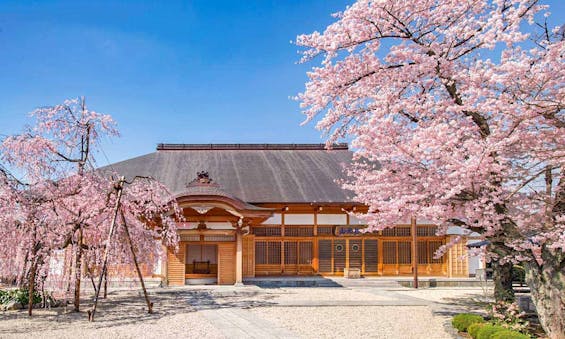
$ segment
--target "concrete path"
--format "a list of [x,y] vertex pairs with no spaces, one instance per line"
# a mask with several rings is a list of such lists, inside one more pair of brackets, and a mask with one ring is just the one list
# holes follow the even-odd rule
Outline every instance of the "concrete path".
[[297,338],[299,337],[284,328],[259,317],[244,309],[236,308],[219,308],[217,309],[204,309],[199,311],[210,323],[218,329],[228,338]]

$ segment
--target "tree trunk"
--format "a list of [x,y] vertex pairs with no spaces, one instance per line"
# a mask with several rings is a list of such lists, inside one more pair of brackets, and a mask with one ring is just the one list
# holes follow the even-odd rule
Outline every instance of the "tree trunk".
[[77,251],[75,265],[75,278],[74,301],[74,311],[79,312],[80,310],[80,291],[82,267],[81,268],[82,260],[82,250],[83,252],[82,245],[82,226],[79,226],[78,232]]
[[563,259],[560,262],[557,258],[553,256],[553,262],[548,262],[548,256],[544,256],[544,264],[539,266],[531,262],[527,262],[524,264],[526,272],[526,280],[531,291],[532,300],[536,308],[539,320],[548,337],[552,339],[565,339],[565,274]]
[[512,286],[512,282],[513,278],[512,273],[513,264],[511,263],[500,264],[497,260],[490,263],[493,270],[494,292],[494,297],[497,302],[501,301],[510,302],[514,302],[514,291]]
[[34,290],[35,288],[35,283],[36,267],[35,263],[31,265],[29,278],[28,295],[28,316],[32,316]]

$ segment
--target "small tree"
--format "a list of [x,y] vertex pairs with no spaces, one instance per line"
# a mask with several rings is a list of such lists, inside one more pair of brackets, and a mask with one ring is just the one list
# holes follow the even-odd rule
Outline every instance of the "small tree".
[[[95,260],[106,247],[109,223],[116,201],[114,186],[115,180],[101,172],[95,171],[94,154],[100,146],[99,141],[102,135],[117,135],[113,120],[107,115],[97,113],[87,108],[84,99],[69,100],[61,105],[37,109],[31,114],[37,121],[35,126],[18,135],[7,137],[2,143],[0,150],[1,159],[8,165],[2,167],[0,186],[0,210],[4,212],[1,232],[10,236],[0,238],[0,257],[12,258],[0,267],[0,276],[27,276],[31,292],[39,280],[47,278],[47,270],[51,255],[57,250],[72,250],[72,273],[64,276],[68,287],[73,286],[75,311],[79,311],[81,279],[85,260],[89,268],[97,265]],[[140,256],[151,264],[161,255],[161,246],[156,239],[161,239],[163,244],[176,247],[176,228],[168,214],[178,212],[169,192],[153,179],[146,178],[130,186],[122,202],[122,212],[130,221],[130,231],[135,235],[132,239],[135,247],[141,250]],[[125,254],[118,241],[112,249],[115,253],[111,258],[111,264],[124,262]],[[160,218],[163,222],[150,225],[145,223]],[[16,178],[12,173],[20,173],[22,178]],[[44,271],[40,276],[36,274],[37,269]]]
[[[524,262],[530,287],[543,327],[552,338],[562,337],[565,332],[565,294],[561,293],[565,282],[565,228],[564,224],[565,186],[563,171],[565,140],[563,111],[565,95],[563,58],[565,54],[563,30],[550,28],[547,23],[534,24],[544,7],[535,0],[489,1],[431,1],[361,0],[336,15],[336,21],[320,33],[299,36],[296,44],[306,47],[303,62],[322,55],[322,65],[311,70],[305,92],[298,96],[308,120],[323,115],[316,126],[326,132],[331,140],[346,137],[353,139],[356,161],[348,170],[349,178],[344,187],[355,191],[356,199],[370,206],[367,219],[371,225],[382,228],[414,215],[439,222],[443,234],[449,225],[459,225],[469,232],[476,231],[491,242],[490,258],[497,274],[506,272],[507,276],[497,277],[499,282],[509,281],[512,262]],[[502,298],[505,286],[498,285],[496,298]]]

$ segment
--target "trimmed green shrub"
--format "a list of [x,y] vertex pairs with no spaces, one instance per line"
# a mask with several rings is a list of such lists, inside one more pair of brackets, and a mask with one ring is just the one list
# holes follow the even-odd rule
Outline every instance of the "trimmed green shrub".
[[492,339],[530,339],[530,336],[516,331],[510,330],[507,330],[509,329],[497,332],[490,337]]
[[452,325],[458,330],[462,332],[465,332],[470,325],[476,323],[483,323],[484,321],[483,317],[479,315],[466,313],[461,313],[463,314],[458,314],[454,317],[452,321]]
[[487,324],[482,327],[479,330],[477,334],[477,339],[489,339],[496,333],[501,331],[505,331],[508,329],[507,328],[500,326],[489,324]]
[[478,331],[486,324],[484,323],[472,323],[467,329],[468,334],[473,338],[477,338]]

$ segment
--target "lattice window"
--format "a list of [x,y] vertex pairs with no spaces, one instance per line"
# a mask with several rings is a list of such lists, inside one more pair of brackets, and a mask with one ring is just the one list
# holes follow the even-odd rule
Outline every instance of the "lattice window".
[[418,226],[417,229],[417,235],[420,236],[435,236],[437,232],[437,226],[429,225],[425,225],[427,226]]
[[436,263],[443,263],[445,259],[445,256],[435,259],[433,257],[435,252],[443,245],[443,241],[439,241],[435,240],[435,241],[430,240],[428,243],[428,250],[430,257],[430,262],[435,264]]
[[401,264],[411,264],[412,260],[411,255],[411,242],[400,242],[399,240],[398,245],[398,263]]
[[304,237],[313,236],[313,230],[314,230],[313,226],[285,226],[285,236],[294,237]]
[[421,264],[428,264],[430,263],[430,259],[428,251],[428,242],[426,241],[418,241],[418,246],[417,250],[418,256],[418,263]]
[[281,264],[281,242],[275,241],[276,242],[255,241],[255,256],[256,264]]
[[295,264],[308,265],[312,263],[312,258],[313,254],[312,249],[312,242],[294,242],[284,241],[285,261],[284,259],[285,264],[293,265]]
[[397,242],[395,241],[383,241],[383,264],[396,264],[397,262]]
[[298,249],[297,242],[289,242],[285,241],[284,244],[285,257],[284,260],[285,264],[297,264],[298,260]]
[[398,237],[411,236],[411,230],[410,226],[396,226],[392,228],[387,228],[382,230],[382,235],[385,236]]
[[334,235],[333,226],[318,226],[317,230],[317,234],[320,235]]
[[346,241],[344,240],[334,240],[333,248],[334,250],[334,272],[343,272],[344,268],[345,268],[346,250]]
[[443,241],[431,240],[427,241],[418,241],[418,264],[438,264],[443,263],[444,259],[443,255],[441,258],[433,259],[434,254],[439,248],[439,247],[443,245]]
[[366,239],[364,242],[365,250],[364,248],[365,264],[365,272],[378,272],[378,241],[371,239]]
[[281,264],[281,242],[268,242],[268,264]]
[[281,227],[279,226],[269,226],[265,227],[254,227],[253,229],[253,233],[257,236],[281,236]]
[[361,269],[362,267],[362,240],[360,239],[350,239],[349,242],[349,267],[352,268],[357,268]]
[[260,241],[256,241],[255,244],[255,260],[256,264],[267,264],[267,242]]
[[196,241],[200,241],[200,235],[181,235],[180,237],[180,241],[192,241],[192,242]]
[[235,236],[231,235],[205,235],[204,237],[204,241],[225,242],[235,241]]
[[303,265],[306,264],[312,264],[313,250],[312,242],[299,242],[299,264]]
[[319,272],[332,272],[332,263],[331,265],[332,257],[332,240],[318,240],[319,262]]

